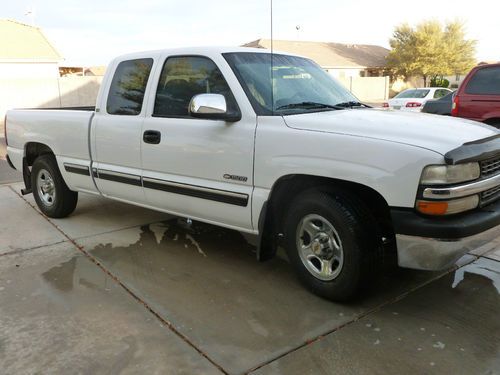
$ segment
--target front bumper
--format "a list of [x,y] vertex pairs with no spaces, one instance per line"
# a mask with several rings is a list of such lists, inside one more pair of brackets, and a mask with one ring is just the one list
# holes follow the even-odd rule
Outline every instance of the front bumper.
[[500,200],[485,207],[460,215],[436,218],[422,216],[412,210],[402,209],[392,209],[391,214],[396,235],[398,263],[401,267],[425,270],[439,270],[451,267],[461,256],[474,249],[484,245],[500,237]]
[[476,235],[457,240],[450,240],[429,238],[403,235],[396,235],[398,259],[398,263],[400,267],[424,270],[440,270],[448,268],[454,265],[458,259],[470,251],[486,244],[499,237],[500,233],[500,225],[491,229]]

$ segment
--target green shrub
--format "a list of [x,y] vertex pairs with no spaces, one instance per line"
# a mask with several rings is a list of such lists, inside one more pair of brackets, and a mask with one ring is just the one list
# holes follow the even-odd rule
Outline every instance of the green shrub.
[[439,87],[448,88],[450,83],[449,80],[446,79],[442,77],[433,77],[431,80],[431,87]]

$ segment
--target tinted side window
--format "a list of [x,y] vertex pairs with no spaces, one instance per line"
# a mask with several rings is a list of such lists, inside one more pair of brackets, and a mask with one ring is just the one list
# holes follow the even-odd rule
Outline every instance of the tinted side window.
[[147,83],[153,62],[153,59],[146,58],[120,62],[116,69],[110,88],[107,101],[107,113],[121,115],[138,115],[141,111]]
[[449,92],[446,90],[438,89],[440,90],[436,90],[434,94],[434,98],[437,99],[442,97],[448,94]]
[[465,91],[469,94],[488,95],[500,95],[500,67],[494,67],[488,68],[479,69],[470,80],[467,86]]
[[155,116],[176,117],[185,117],[189,116],[188,106],[193,96],[204,93],[214,93],[224,95],[227,103],[227,108],[228,112],[238,111],[237,105],[231,92],[222,74],[217,67],[214,62],[207,58],[195,56],[184,56],[180,57],[172,57],[167,59],[162,70],[157,90],[153,115]]

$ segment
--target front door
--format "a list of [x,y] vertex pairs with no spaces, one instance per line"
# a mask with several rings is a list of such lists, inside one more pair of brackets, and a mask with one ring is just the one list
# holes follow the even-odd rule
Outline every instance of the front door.
[[117,66],[109,90],[106,103],[102,103],[93,121],[92,137],[94,141],[93,160],[93,174],[99,191],[107,196],[135,203],[145,203],[144,195],[141,180],[141,155],[142,123],[144,119],[142,112],[146,87],[153,63],[153,59],[149,58],[122,61]]
[[239,111],[235,98],[221,71],[210,58],[202,56],[170,56],[164,63],[160,76],[151,116],[147,116],[143,124],[143,134],[157,134],[160,138],[159,143],[154,144],[143,141],[142,148],[143,181],[145,195],[149,205],[160,207],[172,213],[243,230],[251,230],[251,199],[253,180],[253,161],[256,115],[242,114],[242,119],[237,122],[227,122],[220,120],[199,119],[191,117],[188,110],[189,102],[194,95],[205,93],[215,93],[225,95],[228,110]]

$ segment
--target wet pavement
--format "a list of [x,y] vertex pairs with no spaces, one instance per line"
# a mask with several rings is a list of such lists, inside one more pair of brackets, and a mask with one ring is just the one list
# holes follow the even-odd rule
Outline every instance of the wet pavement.
[[256,372],[256,374],[400,374],[500,374],[500,263],[485,258],[481,258],[410,294],[405,298],[329,335],[316,342],[272,363]]
[[56,245],[44,247],[28,252],[0,257],[0,361],[2,374],[62,373],[67,374],[86,373],[90,374],[101,373],[219,373],[215,367],[182,339],[166,327],[128,294],[124,289],[87,258],[74,248],[73,244],[67,242]]
[[284,255],[262,264],[255,261],[255,250],[246,237],[237,232],[199,223],[187,224],[168,215],[82,194],[76,212],[68,219],[48,220],[37,212],[31,196],[21,197],[15,193],[19,186],[0,187],[0,210],[5,213],[0,224],[0,255],[0,274],[0,362],[7,373],[58,372],[226,373],[305,374],[421,373],[500,374],[500,238],[494,245],[477,250],[462,259],[457,270],[435,273],[391,269],[356,301],[349,304],[337,304],[320,299],[303,289],[296,280]]

